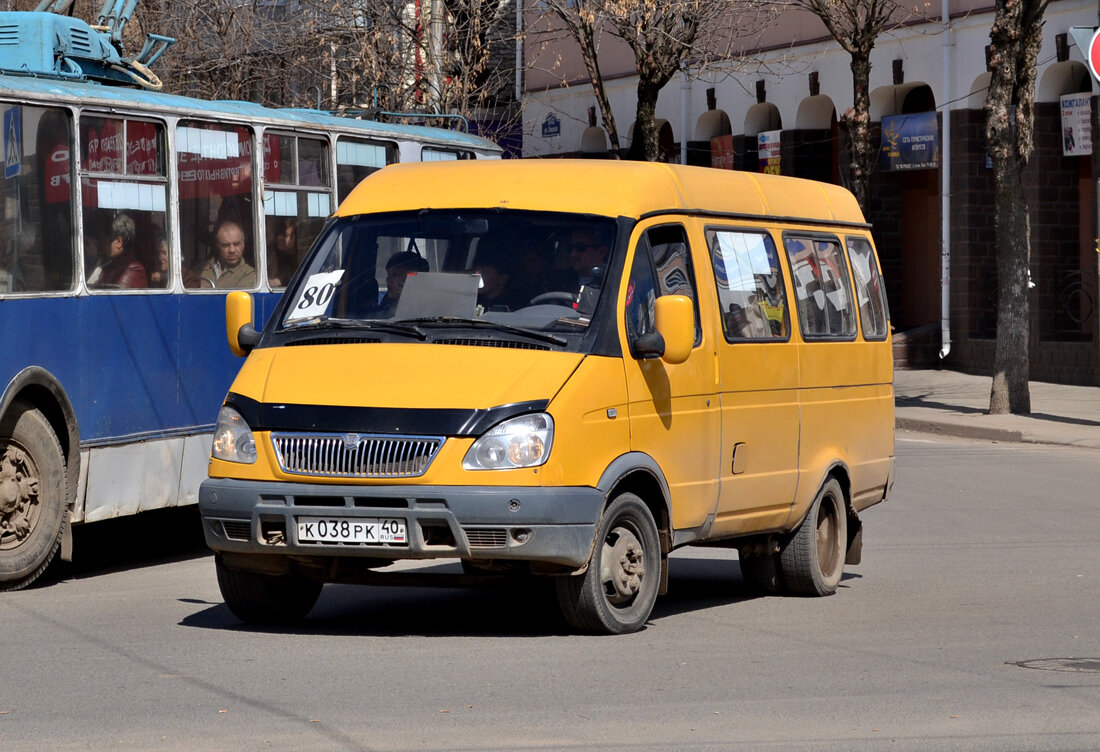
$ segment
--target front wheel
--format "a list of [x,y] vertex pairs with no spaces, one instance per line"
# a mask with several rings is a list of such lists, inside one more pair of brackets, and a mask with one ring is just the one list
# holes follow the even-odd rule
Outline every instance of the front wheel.
[[234,568],[223,563],[221,556],[215,556],[215,562],[218,584],[226,604],[232,613],[244,622],[254,624],[286,624],[300,621],[306,617],[315,604],[323,587],[323,583],[309,579],[295,572],[281,575],[272,575]]
[[791,592],[817,596],[831,595],[835,592],[841,579],[847,549],[847,513],[843,491],[836,478],[830,478],[823,485],[801,524],[780,554],[783,583]]
[[0,591],[26,587],[44,572],[58,551],[68,520],[68,508],[65,490],[65,462],[59,442],[50,425],[41,412],[24,402],[16,401],[0,424]]
[[625,492],[615,498],[605,512],[598,529],[595,548],[587,570],[583,575],[559,577],[556,583],[558,601],[564,617],[571,626],[582,631],[610,634],[623,634],[639,630],[650,616],[656,600],[660,579],[661,556],[659,534],[652,513],[638,496]]

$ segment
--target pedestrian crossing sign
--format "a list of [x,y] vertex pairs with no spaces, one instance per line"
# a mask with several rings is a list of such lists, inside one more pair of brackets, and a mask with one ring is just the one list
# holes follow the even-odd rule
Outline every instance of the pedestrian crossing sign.
[[17,106],[8,108],[4,112],[3,119],[5,178],[13,178],[19,176],[21,169],[22,131],[21,114],[21,109]]

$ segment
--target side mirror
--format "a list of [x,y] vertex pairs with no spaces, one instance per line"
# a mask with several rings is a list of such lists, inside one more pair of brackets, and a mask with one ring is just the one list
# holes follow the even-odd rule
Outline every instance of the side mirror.
[[682,363],[687,360],[694,346],[695,335],[694,306],[691,299],[682,295],[665,295],[657,298],[655,302],[655,328],[664,341],[664,350],[661,356],[665,362],[673,365]]
[[253,306],[252,297],[249,293],[242,291],[233,291],[226,296],[226,333],[229,346],[232,352],[239,357],[245,357],[255,346],[259,342],[260,334],[254,327],[253,318]]

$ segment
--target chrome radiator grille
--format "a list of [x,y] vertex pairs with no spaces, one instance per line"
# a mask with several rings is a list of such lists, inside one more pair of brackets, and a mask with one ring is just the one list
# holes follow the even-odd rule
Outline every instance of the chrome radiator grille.
[[442,437],[341,434],[272,434],[272,443],[281,469],[288,474],[314,476],[356,478],[393,478],[416,477],[424,474],[444,442]]

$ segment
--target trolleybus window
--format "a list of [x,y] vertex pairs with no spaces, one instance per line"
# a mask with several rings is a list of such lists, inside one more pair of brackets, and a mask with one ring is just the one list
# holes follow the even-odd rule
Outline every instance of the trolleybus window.
[[71,213],[71,162],[70,158],[71,118],[65,110],[6,104],[1,107],[6,138],[14,132],[15,142],[10,144],[4,179],[0,186],[0,293],[25,293],[73,290],[75,280],[74,248]]
[[327,141],[291,135],[268,133],[264,137],[264,206],[267,253],[268,280],[272,287],[285,287],[332,210],[329,147]]
[[770,236],[763,232],[711,228],[706,231],[707,245],[710,251],[717,288],[723,329],[727,341],[770,339],[786,340],[789,336],[789,317],[785,289],[776,248]]
[[389,164],[397,162],[397,149],[395,144],[374,142],[357,139],[341,137],[337,141],[336,159],[338,203],[342,203],[358,183],[374,172]]
[[473,159],[473,155],[469,152],[463,151],[450,150],[427,147],[423,147],[421,151],[421,161],[427,162],[436,161],[448,161],[468,159]]
[[92,115],[82,117],[80,127],[81,173],[86,283],[91,290],[103,290],[166,287],[168,280],[160,261],[160,244],[166,238],[167,210],[166,149],[164,125],[154,122]]
[[253,206],[252,139],[251,131],[247,127],[194,121],[181,121],[176,130],[182,271],[184,286],[191,288],[251,288],[256,286],[253,234],[255,210]]

